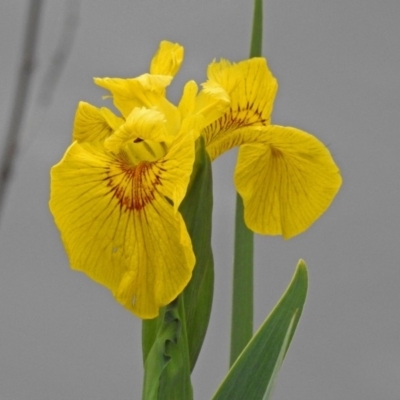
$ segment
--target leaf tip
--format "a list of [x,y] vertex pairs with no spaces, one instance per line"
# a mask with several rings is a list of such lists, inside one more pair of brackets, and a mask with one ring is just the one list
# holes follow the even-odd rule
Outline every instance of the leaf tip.
[[296,270],[297,269],[300,273],[300,271],[306,273],[307,273],[307,266],[304,260],[303,259],[299,259],[297,266]]
[[308,285],[308,271],[307,266],[304,260],[303,259],[299,259],[294,276],[295,277],[298,279],[304,280],[305,282],[306,288]]

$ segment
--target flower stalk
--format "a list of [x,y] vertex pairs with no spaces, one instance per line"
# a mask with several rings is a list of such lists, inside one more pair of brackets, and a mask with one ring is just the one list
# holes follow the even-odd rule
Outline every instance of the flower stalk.
[[[253,271],[254,236],[252,231],[245,226],[243,201],[238,193],[236,199],[235,233],[233,277],[233,286],[232,305],[231,328],[230,357],[230,366],[234,363],[236,359],[253,335],[254,294]],[[262,48],[262,37],[263,13],[262,0],[255,0],[254,4],[252,33],[250,49],[250,58],[261,56]]]

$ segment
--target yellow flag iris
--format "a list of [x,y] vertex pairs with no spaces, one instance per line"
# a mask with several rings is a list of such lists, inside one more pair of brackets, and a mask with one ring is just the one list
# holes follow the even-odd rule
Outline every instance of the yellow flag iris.
[[[60,232],[73,269],[82,271],[94,280],[110,289],[120,303],[141,318],[157,317],[160,308],[175,299],[189,282],[195,262],[190,238],[178,208],[186,193],[195,158],[195,141],[204,125],[222,115],[215,113],[215,109],[224,110],[228,100],[223,89],[197,96],[197,87],[193,81],[186,85],[184,95],[178,108],[165,98],[166,88],[178,70],[183,59],[183,47],[164,41],[152,61],[149,73],[130,79],[111,78],[95,79],[96,83],[111,92],[114,104],[122,115],[118,116],[106,108],[97,108],[81,101],[76,112],[73,133],[73,142],[62,159],[51,171],[51,189],[50,208]],[[214,106],[211,112],[203,102],[205,96]]]
[[236,146],[240,146],[235,175],[236,189],[243,199],[245,221],[248,228],[259,234],[282,235],[288,239],[306,230],[329,206],[339,189],[342,181],[339,170],[326,147],[313,135],[292,127],[284,127],[271,124],[271,116],[278,85],[271,73],[264,58],[253,58],[234,64],[225,60],[209,64],[207,84],[225,90],[230,98],[230,105],[221,117],[206,126],[202,131],[210,157],[214,159],[226,151]]

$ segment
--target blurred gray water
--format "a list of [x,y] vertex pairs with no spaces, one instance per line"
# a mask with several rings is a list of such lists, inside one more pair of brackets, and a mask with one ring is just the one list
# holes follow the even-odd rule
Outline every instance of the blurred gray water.
[[[331,2],[315,0],[265,1],[264,53],[280,86],[273,117],[276,124],[295,126],[313,133],[328,145],[342,171],[345,183],[329,211],[306,233],[289,241],[274,237],[256,237],[256,327],[262,322],[287,285],[299,257],[307,261],[310,274],[310,289],[305,311],[280,375],[274,400],[400,399],[400,267],[400,180],[400,54],[400,2],[396,0],[340,0]],[[169,93],[172,100],[178,100],[184,82],[193,78],[202,83],[208,62],[221,57],[236,61],[247,57],[252,14],[251,3],[238,0],[107,1],[103,0],[62,1],[44,2],[35,67],[27,111],[23,119],[19,155],[0,224],[0,400],[77,400],[140,399],[142,376],[139,321],[114,302],[109,292],[70,268],[48,209],[50,167],[58,162],[70,141],[72,121],[78,100],[86,100],[101,107],[103,91],[93,85],[92,76],[135,76],[147,71],[150,59],[162,38],[185,45],[185,62]],[[223,377],[228,364],[230,297],[235,192],[232,181],[236,152],[229,152],[214,163],[215,206],[213,239],[216,264],[215,301],[208,335],[193,376],[196,399],[209,399]],[[28,0],[1,1],[0,6],[0,145],[3,145],[20,63]],[[66,51],[70,42],[72,46],[58,78],[50,74],[61,45]]]

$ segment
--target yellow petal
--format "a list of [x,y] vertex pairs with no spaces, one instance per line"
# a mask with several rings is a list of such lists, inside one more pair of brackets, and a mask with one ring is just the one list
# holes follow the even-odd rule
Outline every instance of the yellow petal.
[[263,126],[270,124],[273,104],[277,90],[277,82],[268,68],[267,61],[263,58],[253,58],[236,64],[232,64],[225,60],[210,64],[208,71],[208,82],[221,86],[230,98],[230,105],[226,112],[218,119],[206,127],[202,133],[205,138],[207,149],[214,159],[238,143],[236,139],[232,137],[236,134],[236,130],[244,127]]
[[113,129],[113,127],[123,122],[120,118],[116,117],[112,112],[106,109],[99,109],[86,102],[80,102],[76,111],[73,130],[73,140],[76,140],[80,142],[85,141],[92,141],[97,140],[102,141],[110,135]]
[[195,81],[191,80],[186,83],[184,87],[183,94],[179,103],[178,108],[179,111],[182,117],[184,118],[193,113],[194,107],[195,109],[196,96],[198,91],[198,87]]
[[235,174],[235,181],[236,187],[244,201],[246,225],[256,233],[274,235],[282,235],[286,238],[292,237],[304,231],[321,216],[331,203],[339,189],[342,181],[339,170],[326,147],[316,137],[295,128],[270,125],[265,128],[254,128],[263,132],[263,142],[241,146]]
[[162,41],[157,52],[153,58],[151,63],[150,70],[150,74],[160,75],[164,75],[175,76],[179,70],[183,60],[184,54],[184,48],[175,42],[175,44],[168,41]]
[[127,119],[134,108],[141,108],[156,109],[165,115],[167,129],[172,132],[176,132],[180,123],[180,116],[177,107],[168,101],[165,96],[165,89],[170,83],[172,78],[167,76],[145,74],[133,79],[109,78],[94,78],[96,84],[110,91],[112,95],[115,106],[121,113]]
[[[179,104],[178,108],[182,118],[183,118],[182,124],[189,123],[189,121],[195,120],[194,124],[197,124],[199,129],[195,134],[195,140],[200,134],[202,129],[220,117],[229,105],[229,97],[222,87],[211,82],[206,82],[203,86],[203,90],[197,95],[198,88],[196,83],[193,81],[188,81],[184,88],[183,95]],[[193,124],[192,121],[189,124]]]
[[188,144],[183,145],[181,150],[172,147],[166,157],[155,162],[142,162],[137,165],[129,165],[123,154],[110,153],[98,142],[73,142],[60,163],[52,168],[50,208],[63,239],[72,268],[84,272],[95,281],[109,288],[120,303],[142,318],[152,318],[158,315],[159,308],[169,303],[181,292],[190,279],[195,260],[190,240],[183,219],[171,202],[174,196],[179,201],[190,176],[194,155],[191,161],[174,159],[173,154],[187,157]]
[[190,239],[182,217],[179,213],[175,214],[166,201],[153,201],[151,207],[146,208],[142,215],[135,214],[135,219],[131,221],[133,228],[132,238],[136,244],[135,255],[132,259],[130,267],[124,275],[116,293],[116,299],[123,305],[142,318],[153,318],[158,315],[160,307],[164,306],[174,300],[183,290],[190,280],[195,261]]
[[151,108],[164,97],[165,89],[170,83],[172,78],[167,76],[144,74],[137,78],[124,79],[120,78],[94,78],[94,82],[105,89],[110,91],[115,105],[125,118],[127,118],[131,111],[137,107],[142,107]]
[[168,152],[164,157],[160,167],[168,172],[168,179],[164,179],[160,193],[161,193],[172,201],[175,211],[177,211],[187,191],[192,171],[195,158],[195,145],[194,134],[196,127],[193,125],[186,130],[182,130],[177,136],[170,148]]
[[108,137],[104,144],[107,149],[117,152],[122,146],[139,138],[142,140],[144,139],[148,139],[160,142],[168,140],[168,132],[166,128],[166,121],[164,115],[158,111],[144,108],[135,108],[129,115],[125,123],[118,128],[112,135]]
[[118,129],[121,125],[125,122],[123,118],[118,117],[110,110],[107,108],[103,107],[99,110],[109,126],[114,130]]
[[228,94],[224,88],[212,81],[208,81],[202,85],[203,88],[199,95],[197,96],[193,113],[196,114],[200,114],[204,116],[205,127],[215,122],[219,118],[227,111],[230,104],[230,98]]
[[249,144],[262,142],[265,135],[262,129],[255,127],[249,126],[251,127],[240,128],[236,129],[223,137],[219,138],[206,148],[211,160],[215,160],[218,156],[231,149],[235,147],[240,146],[245,144]]

